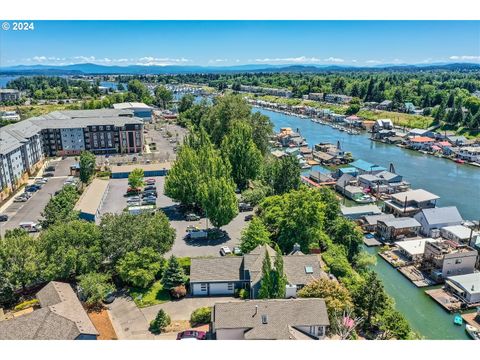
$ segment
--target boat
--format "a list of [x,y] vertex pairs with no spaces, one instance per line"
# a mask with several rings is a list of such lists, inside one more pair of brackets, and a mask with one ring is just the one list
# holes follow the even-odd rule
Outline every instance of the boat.
[[459,164],[463,164],[466,162],[464,160],[460,159],[455,159],[454,161]]
[[472,339],[476,340],[480,340],[480,330],[477,328],[471,325],[467,324],[465,329],[468,334]]
[[368,195],[363,195],[363,196],[354,200],[355,202],[363,204],[366,204],[375,202],[375,200],[372,196]]
[[459,326],[463,325],[463,317],[462,319],[461,314],[457,313],[458,314],[455,314],[453,322],[454,322],[454,324]]

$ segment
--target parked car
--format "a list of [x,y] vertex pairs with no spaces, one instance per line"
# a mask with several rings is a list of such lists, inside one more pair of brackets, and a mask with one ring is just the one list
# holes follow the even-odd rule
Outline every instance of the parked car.
[[185,220],[188,221],[197,221],[201,219],[199,215],[192,213],[190,213],[185,215]]
[[29,199],[27,197],[23,196],[19,196],[15,197],[13,201],[16,202],[25,202]]
[[150,197],[154,197],[156,198],[158,196],[157,191],[153,191],[149,190],[151,191],[144,191],[141,196],[143,197],[141,198]]
[[244,220],[246,221],[250,221],[252,220],[254,215],[252,214],[248,214],[250,215],[245,216]]
[[232,252],[229,247],[225,246],[223,247],[221,247],[220,252],[221,255],[224,256],[232,254]]
[[50,165],[46,167],[45,170],[46,172],[50,172],[55,171],[55,167],[56,168],[54,165]]
[[134,188],[129,187],[126,192],[125,196],[135,196],[140,194],[141,190],[142,189]]
[[28,232],[36,232],[40,231],[41,227],[40,225],[34,222],[23,222],[19,224],[19,227],[27,231]]
[[206,332],[202,331],[190,330],[184,330],[186,331],[179,332],[177,335],[177,340],[184,340],[188,339],[197,340],[206,340]]
[[240,212],[251,211],[253,210],[253,206],[248,203],[239,203],[239,210]]
[[145,185],[144,191],[156,191],[156,186],[152,185],[147,185],[146,187]]
[[44,184],[48,182],[48,179],[43,177],[39,178],[35,178],[35,183],[42,183]]
[[0,220],[1,222],[8,221],[8,215],[4,214],[0,214]]
[[186,232],[196,231],[200,229],[197,226],[193,225],[188,225],[186,229]]
[[134,202],[141,201],[141,198],[138,196],[132,196],[127,199],[127,203],[128,203]]
[[54,173],[48,172],[46,173],[44,173],[43,176],[48,178],[49,177],[53,177],[54,175]]
[[242,255],[242,252],[240,248],[238,247],[233,247],[233,254],[238,255]]
[[41,189],[41,186],[37,185],[29,185],[25,187],[25,191],[28,192],[35,192]]
[[143,200],[142,198],[141,205],[156,205],[156,199],[154,198],[144,198]]
[[146,179],[145,182],[145,183],[150,185],[151,184],[155,184],[156,180],[152,178],[148,178],[150,179]]
[[187,238],[190,239],[207,239],[208,237],[208,232],[204,230],[198,229],[197,230],[191,231],[187,234]]

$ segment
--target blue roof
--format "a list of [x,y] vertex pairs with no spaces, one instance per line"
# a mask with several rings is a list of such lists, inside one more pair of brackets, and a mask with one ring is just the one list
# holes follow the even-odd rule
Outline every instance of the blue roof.
[[363,171],[383,171],[387,169],[385,168],[375,164],[372,164],[366,161],[359,159],[349,164],[352,166]]
[[339,168],[339,171],[344,174],[347,173],[356,173],[359,171],[354,167],[346,167],[342,168]]

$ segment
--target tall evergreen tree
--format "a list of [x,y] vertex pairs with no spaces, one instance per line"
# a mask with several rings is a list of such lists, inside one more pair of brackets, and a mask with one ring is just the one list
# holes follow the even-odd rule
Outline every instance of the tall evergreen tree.
[[284,273],[284,268],[283,257],[280,248],[276,244],[276,256],[274,261],[273,280],[273,289],[272,298],[278,298],[280,299],[285,298],[286,289],[287,281],[286,277]]
[[177,286],[185,284],[186,280],[186,277],[182,268],[179,263],[177,258],[173,254],[169,259],[163,273],[162,279],[162,283],[165,289],[170,290]]
[[267,250],[265,251],[265,255],[262,266],[262,278],[258,296],[261,299],[269,299],[273,297],[274,290],[273,287],[272,266],[270,257]]

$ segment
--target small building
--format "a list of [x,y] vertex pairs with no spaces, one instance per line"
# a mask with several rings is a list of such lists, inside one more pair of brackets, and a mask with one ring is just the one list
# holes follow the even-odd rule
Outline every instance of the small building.
[[459,158],[470,162],[475,162],[480,163],[480,146],[474,146],[476,147],[470,146],[467,146],[460,148],[458,155]]
[[309,93],[308,95],[308,99],[310,100],[319,101],[323,101],[324,99],[324,94],[322,93]]
[[440,234],[440,229],[445,227],[458,225],[462,225],[463,219],[458,210],[454,205],[449,207],[438,207],[423,209],[417,213],[414,217],[421,225],[421,228],[420,232],[425,236],[434,237],[438,237]]
[[139,168],[144,170],[144,176],[146,177],[165,176],[171,168],[171,164],[169,162],[165,163],[145,164],[118,165],[111,166],[111,177],[116,179],[123,178],[128,178],[129,174],[135,169]]
[[377,132],[383,130],[393,130],[394,125],[391,119],[377,119],[374,124],[373,127],[374,132]]
[[213,306],[212,315],[212,331],[215,335],[217,340],[317,340],[324,339],[328,328],[330,326],[325,300],[317,298],[305,298],[301,299],[287,299],[249,300],[237,302],[218,302]]
[[398,248],[400,253],[404,256],[411,262],[417,262],[422,261],[425,250],[425,244],[428,242],[436,242],[437,240],[429,238],[422,238],[424,239],[419,239],[400,241],[394,243]]
[[476,250],[466,245],[459,245],[458,243],[448,240],[439,240],[441,241],[426,243],[425,247],[424,257],[422,265],[424,269],[428,271],[435,280],[442,281],[446,278],[452,276],[469,274],[474,272],[478,254]]
[[349,164],[350,167],[353,167],[357,169],[359,174],[366,174],[364,173],[374,174],[387,170],[387,169],[383,167],[376,164],[373,164],[363,160],[359,159],[358,159]]
[[341,206],[341,212],[343,216],[352,220],[357,220],[363,217],[373,215],[378,215],[382,214],[382,213],[378,206],[374,205],[362,205],[360,206],[355,206],[351,207]]
[[98,179],[94,179],[84,192],[73,209],[80,212],[80,218],[85,220],[94,222],[96,221],[103,202],[106,197],[109,185],[109,181]]
[[0,102],[15,102],[19,100],[20,100],[21,94],[22,93],[18,90],[14,89],[0,89]]
[[457,146],[462,146],[467,144],[468,143],[468,139],[464,136],[458,136],[454,135],[452,136],[447,136],[447,139],[452,145]]
[[52,281],[42,288],[36,295],[41,307],[41,308],[15,318],[10,320],[0,320],[0,340],[96,340],[99,333],[91,321],[70,284],[61,282]]
[[413,128],[415,129],[411,129],[407,134],[407,136],[414,137],[430,137],[434,138],[435,137],[435,133],[432,131],[427,129],[423,129]]
[[113,108],[115,109],[122,110],[132,110],[135,117],[141,118],[143,120],[148,122],[152,120],[152,114],[153,108],[143,103],[135,102],[127,102],[123,103],[119,103],[113,104]]
[[392,195],[390,200],[385,201],[385,208],[386,212],[394,214],[398,216],[412,216],[424,209],[436,207],[436,202],[439,198],[438,196],[422,189],[416,189],[398,193]]
[[414,136],[416,137],[412,137],[407,140],[407,145],[411,148],[415,150],[429,150],[434,143],[435,143],[435,139],[429,137],[419,136]]
[[445,282],[445,289],[455,295],[467,304],[480,304],[480,271],[475,273],[467,274],[463,275],[453,276],[448,277]]
[[478,233],[472,229],[462,225],[454,225],[452,226],[448,226],[440,228],[440,235],[445,239],[454,241],[461,244],[469,244],[470,240],[478,235]]
[[352,97],[340,94],[326,94],[324,98],[325,101],[331,103],[335,103],[346,104],[350,102],[353,98]]
[[383,101],[377,105],[377,109],[382,110],[391,110],[393,107],[393,102],[390,100],[385,100]]
[[420,223],[413,218],[407,217],[399,217],[401,218],[396,218],[377,221],[377,233],[380,237],[386,241],[393,241],[405,238],[410,237],[416,236],[421,226]]
[[377,229],[377,222],[381,220],[390,220],[395,218],[393,214],[382,214],[378,215],[372,215],[364,216],[362,219],[362,228],[366,231],[371,232],[375,232]]

